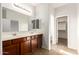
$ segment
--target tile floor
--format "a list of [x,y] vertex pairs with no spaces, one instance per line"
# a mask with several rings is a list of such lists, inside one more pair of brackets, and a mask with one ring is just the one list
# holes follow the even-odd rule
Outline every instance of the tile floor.
[[69,48],[67,46],[67,39],[59,39],[57,44],[56,45],[52,45],[52,49],[49,51],[46,49],[41,48],[43,49],[40,49],[37,50],[33,53],[31,54],[36,55],[77,55],[77,51]]
[[61,54],[53,50],[48,51],[47,49],[38,49],[40,50],[36,50],[33,54],[34,55],[61,55]]
[[62,38],[58,38],[58,44],[61,45],[59,44],[66,46],[67,46],[68,43],[66,42],[68,42],[67,39]]
[[49,51],[46,49],[42,49],[44,48],[36,50],[33,54],[32,52],[32,55],[77,55],[77,51],[72,49],[70,49],[64,46],[60,45],[53,45],[51,50]]

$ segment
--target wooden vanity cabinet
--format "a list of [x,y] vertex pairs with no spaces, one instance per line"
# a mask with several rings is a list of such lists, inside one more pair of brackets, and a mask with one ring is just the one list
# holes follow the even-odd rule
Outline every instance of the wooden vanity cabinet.
[[41,48],[42,44],[42,36],[44,35],[40,34],[39,35],[35,35],[26,37],[18,38],[10,40],[7,40],[2,42],[3,44],[3,55],[25,55],[30,54],[35,51],[37,51],[35,50]]

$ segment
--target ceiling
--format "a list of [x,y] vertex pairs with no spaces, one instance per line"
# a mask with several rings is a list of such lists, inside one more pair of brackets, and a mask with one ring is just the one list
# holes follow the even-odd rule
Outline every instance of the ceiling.
[[35,6],[37,6],[43,4],[48,4],[52,6],[54,8],[55,8],[68,4],[66,3],[28,3],[28,5]]
[[67,4],[68,3],[51,3],[53,4],[49,4],[54,8],[60,7]]
[[[22,3],[17,5],[22,5],[22,7],[27,8],[30,10],[29,8],[30,7],[33,8],[33,7],[37,7],[41,5],[41,6],[44,5],[48,5],[53,8],[57,8],[67,4],[69,3]],[[29,6],[29,7],[28,7],[28,6]]]

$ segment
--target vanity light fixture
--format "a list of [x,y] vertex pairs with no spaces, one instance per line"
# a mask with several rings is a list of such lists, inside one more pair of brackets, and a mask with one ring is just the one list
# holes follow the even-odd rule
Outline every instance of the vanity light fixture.
[[30,13],[31,11],[28,10],[14,3],[13,5],[16,7],[21,9]]

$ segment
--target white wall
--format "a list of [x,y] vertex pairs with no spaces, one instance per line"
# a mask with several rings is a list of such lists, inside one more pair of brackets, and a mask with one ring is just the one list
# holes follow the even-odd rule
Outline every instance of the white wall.
[[78,3],[77,10],[77,49],[79,55],[79,5]]
[[0,55],[1,53],[1,3],[0,5]]
[[[66,5],[65,5],[55,9],[55,18],[64,16],[68,16],[68,47],[73,49],[77,49],[77,8],[76,4],[68,4]],[[56,36],[56,31],[55,34]],[[56,23],[55,22],[55,24],[56,24]],[[55,27],[55,29],[56,29],[56,28]]]
[[49,14],[50,17],[49,22],[49,50],[52,49],[52,45],[55,44],[55,27],[54,29],[55,25],[55,21],[54,16],[54,10],[55,12],[54,8],[50,8],[53,6],[50,6],[49,9],[50,16]]
[[36,8],[36,18],[39,18],[41,22],[41,26],[40,30],[44,31],[43,32],[43,46],[41,47],[48,49],[49,47],[49,17],[48,4],[39,4],[41,5],[37,5]]

